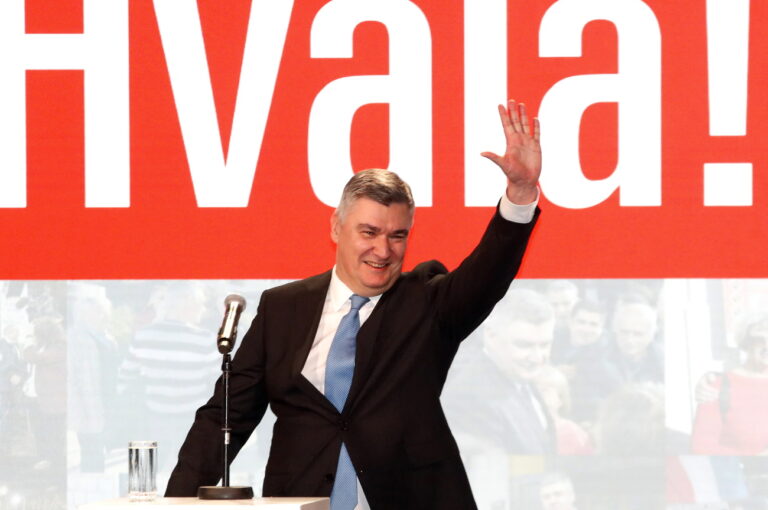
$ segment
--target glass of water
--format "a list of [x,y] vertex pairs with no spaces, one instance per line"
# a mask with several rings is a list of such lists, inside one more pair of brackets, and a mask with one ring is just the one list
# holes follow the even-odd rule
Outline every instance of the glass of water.
[[157,454],[157,441],[130,441],[128,451],[129,472],[128,487],[128,495],[129,501],[151,501],[155,499],[157,495],[156,476]]

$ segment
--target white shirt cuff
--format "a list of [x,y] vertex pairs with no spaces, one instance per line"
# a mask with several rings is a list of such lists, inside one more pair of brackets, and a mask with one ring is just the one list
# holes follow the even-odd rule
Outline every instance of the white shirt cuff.
[[502,195],[499,207],[500,214],[505,220],[518,223],[529,223],[533,218],[539,199],[539,192],[537,188],[537,194],[536,198],[532,203],[524,205],[515,204],[507,198],[506,193]]

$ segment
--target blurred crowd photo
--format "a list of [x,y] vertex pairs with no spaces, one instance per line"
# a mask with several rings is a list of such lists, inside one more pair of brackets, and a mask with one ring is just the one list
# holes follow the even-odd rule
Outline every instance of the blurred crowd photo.
[[[768,509],[768,307],[768,280],[517,280],[502,301],[460,349],[442,393],[443,408],[460,448],[479,508],[540,510]],[[240,323],[242,334],[252,320],[261,292],[284,281],[269,280],[135,281],[126,280],[86,281],[8,281],[0,283],[0,504],[0,509],[75,509],[80,503],[123,496],[127,489],[127,442],[141,439],[158,441],[158,490],[162,492],[196,409],[209,398],[222,365],[215,341],[226,295],[237,292],[249,301]],[[232,465],[232,482],[260,487],[270,442],[273,417],[267,417]]]

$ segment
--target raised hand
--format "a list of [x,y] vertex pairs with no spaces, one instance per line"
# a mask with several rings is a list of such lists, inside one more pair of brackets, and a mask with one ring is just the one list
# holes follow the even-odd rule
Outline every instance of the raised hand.
[[513,203],[526,204],[533,202],[538,196],[537,185],[541,170],[542,160],[540,141],[540,127],[538,118],[534,118],[532,129],[529,121],[525,105],[510,99],[507,108],[503,105],[498,106],[499,114],[506,140],[506,150],[503,157],[491,152],[484,152],[480,154],[498,165],[507,177],[507,196]]

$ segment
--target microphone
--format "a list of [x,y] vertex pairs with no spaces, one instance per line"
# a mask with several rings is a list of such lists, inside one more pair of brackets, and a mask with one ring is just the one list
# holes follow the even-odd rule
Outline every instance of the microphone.
[[242,296],[235,294],[230,294],[224,299],[225,311],[224,318],[220,329],[217,336],[217,343],[218,349],[221,354],[226,354],[232,351],[236,342],[237,332],[237,326],[241,313],[246,308],[246,301]]
[[240,316],[246,305],[246,301],[241,295],[231,294],[224,299],[225,313],[222,324],[217,336],[217,342],[218,350],[223,356],[221,367],[222,371],[223,403],[223,417],[221,431],[223,435],[223,453],[222,457],[223,469],[222,486],[204,486],[198,487],[197,494],[199,499],[206,500],[229,500],[252,499],[254,495],[251,487],[241,486],[230,486],[229,480],[230,468],[229,449],[231,432],[232,430],[229,424],[229,414],[231,361],[230,352],[235,344],[237,333],[237,326]]

